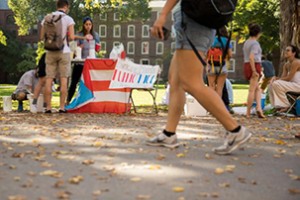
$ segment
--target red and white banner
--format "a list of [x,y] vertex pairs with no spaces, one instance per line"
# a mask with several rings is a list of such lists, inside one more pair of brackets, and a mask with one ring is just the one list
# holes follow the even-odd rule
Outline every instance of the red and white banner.
[[124,88],[152,88],[157,78],[157,74],[158,74],[160,69],[158,65],[153,66],[151,65],[146,65],[133,63],[131,60],[127,59],[118,59],[117,62],[113,75],[110,82],[109,89]]

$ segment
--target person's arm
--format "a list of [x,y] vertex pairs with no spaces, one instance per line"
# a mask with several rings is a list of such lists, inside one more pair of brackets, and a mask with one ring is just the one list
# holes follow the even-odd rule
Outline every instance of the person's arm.
[[74,25],[75,24],[72,24],[68,26],[68,40],[70,41],[75,40]]
[[290,71],[288,74],[286,69],[285,71],[286,75],[281,77],[280,80],[289,81],[291,81],[295,74],[297,72],[300,65],[300,62],[293,62],[291,65]]
[[[155,37],[162,39],[164,39],[163,35],[163,31],[162,28],[166,22],[167,17],[170,12],[176,4],[177,4],[178,0],[167,0],[163,8],[162,9],[158,18],[155,22],[151,28],[151,34]],[[163,37],[160,37],[161,36]]]
[[255,57],[253,52],[251,52],[249,56],[249,60],[252,72],[252,76],[259,76],[256,70],[255,65],[255,61],[254,57]]

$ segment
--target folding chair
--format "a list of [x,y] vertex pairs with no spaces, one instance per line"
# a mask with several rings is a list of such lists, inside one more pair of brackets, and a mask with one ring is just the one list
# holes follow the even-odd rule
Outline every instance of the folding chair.
[[[131,88],[128,104],[131,102],[132,106],[132,110],[133,109],[135,113],[138,113],[136,108],[140,106],[136,106],[133,97],[133,92],[134,90],[139,91],[143,91],[147,93],[151,96],[152,100],[152,112],[156,113],[156,114],[158,113],[158,109],[156,101],[158,91],[159,87],[160,75],[161,75],[161,71],[159,68],[159,71],[157,75],[155,83],[154,83],[152,88]],[[131,109],[128,111],[131,112]]]
[[300,100],[300,92],[292,92],[290,91],[286,93],[287,99],[288,99],[290,103],[290,107],[288,109],[286,113],[286,114],[290,113],[293,109],[293,113],[297,114],[296,113],[296,101],[299,100]]

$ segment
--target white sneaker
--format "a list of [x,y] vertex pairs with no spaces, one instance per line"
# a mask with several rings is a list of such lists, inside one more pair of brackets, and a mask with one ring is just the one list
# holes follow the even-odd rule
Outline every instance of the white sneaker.
[[179,145],[179,143],[177,143],[177,135],[172,135],[171,137],[167,137],[165,134],[161,133],[156,136],[152,138],[147,141],[146,142],[147,145],[154,146],[161,146],[169,148],[177,148]]
[[37,104],[32,104],[31,107],[30,112],[33,113],[37,113]]
[[233,133],[227,132],[225,138],[224,144],[218,147],[213,149],[213,152],[217,154],[224,155],[229,154],[235,150],[240,146],[248,141],[252,135],[246,128],[242,126],[240,131],[237,133]]

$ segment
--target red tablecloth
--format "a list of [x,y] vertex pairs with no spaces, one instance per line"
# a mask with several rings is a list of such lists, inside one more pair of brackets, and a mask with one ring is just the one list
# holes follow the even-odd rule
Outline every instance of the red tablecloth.
[[130,109],[130,104],[128,104],[128,100],[130,92],[130,88],[122,89],[109,89],[110,81],[114,71],[116,63],[116,61],[109,59],[86,59],[84,63],[84,68],[82,74],[81,80],[79,86],[78,93],[76,97],[67,108],[68,112],[75,113],[117,113],[119,114],[124,113]]

